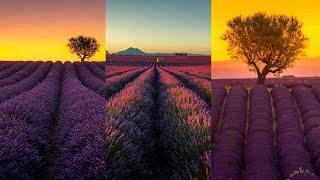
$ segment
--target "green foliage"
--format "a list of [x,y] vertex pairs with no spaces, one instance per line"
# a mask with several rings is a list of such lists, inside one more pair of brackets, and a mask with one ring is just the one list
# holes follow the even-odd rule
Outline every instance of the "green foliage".
[[82,36],[74,37],[71,38],[67,41],[69,41],[67,45],[68,46],[71,53],[75,54],[79,57],[81,61],[83,61],[87,58],[90,58],[96,54],[96,53],[99,49],[100,45],[95,38],[83,36],[81,35]]
[[308,39],[304,35],[302,31],[303,24],[295,17],[284,15],[268,15],[264,13],[256,13],[252,15],[245,17],[238,16],[230,20],[227,24],[228,28],[222,37],[222,39],[228,41],[228,51],[232,58],[244,60],[251,70],[256,72],[258,76],[258,84],[263,84],[267,74],[272,73],[279,76],[283,71],[285,69],[292,66],[295,60],[301,55],[303,55],[303,49],[306,47]]

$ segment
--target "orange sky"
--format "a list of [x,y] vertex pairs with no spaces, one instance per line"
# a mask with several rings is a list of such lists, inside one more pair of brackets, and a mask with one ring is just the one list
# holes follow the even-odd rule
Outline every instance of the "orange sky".
[[0,0],[0,60],[63,60],[78,60],[77,56],[70,53],[66,45],[69,37],[83,35],[95,37],[101,45],[100,50],[95,56],[90,59],[95,60],[105,61],[105,0],[57,0],[53,1],[45,0]]
[[[245,63],[241,62],[227,61],[217,61],[213,63],[212,74],[212,78],[217,79],[228,79],[249,78],[256,78],[256,76],[255,72],[248,71],[248,67]],[[281,75],[293,75],[297,77],[320,77],[320,57],[315,57],[311,58],[306,58],[295,62],[294,66],[285,70]],[[274,77],[273,74],[269,74],[268,77]]]
[[307,57],[313,57],[320,56],[320,19],[319,0],[270,0],[266,1],[248,0],[212,0],[211,7],[212,16],[211,18],[212,24],[211,33],[212,51],[211,53],[214,61],[231,60],[226,50],[227,45],[226,42],[220,39],[221,35],[225,32],[226,28],[226,22],[230,19],[236,16],[241,15],[245,16],[260,11],[265,12],[270,14],[279,13],[296,16],[304,25],[304,31],[305,35],[309,38],[309,45],[306,51]]

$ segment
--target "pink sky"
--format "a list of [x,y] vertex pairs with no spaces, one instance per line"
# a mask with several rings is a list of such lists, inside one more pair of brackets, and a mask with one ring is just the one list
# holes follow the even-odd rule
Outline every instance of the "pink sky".
[[[212,77],[216,79],[224,79],[245,78],[255,78],[256,76],[255,72],[250,72],[247,65],[240,61],[218,61],[212,63]],[[320,78],[320,57],[315,57],[313,58],[307,58],[302,60],[296,61],[296,62],[293,67],[286,70],[284,72],[282,75],[293,75],[297,77],[312,77],[319,76]],[[273,75],[272,75],[268,77],[273,77]]]

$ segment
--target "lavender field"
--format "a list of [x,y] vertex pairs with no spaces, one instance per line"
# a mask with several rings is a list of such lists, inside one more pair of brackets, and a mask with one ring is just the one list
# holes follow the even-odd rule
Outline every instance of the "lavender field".
[[[196,76],[198,67],[196,66],[181,64],[156,63],[148,61],[140,62],[129,61],[125,62],[107,62],[106,72],[107,76],[106,81],[107,85],[106,92],[106,110],[107,114],[106,127],[106,149],[107,179],[195,179],[208,179],[210,175],[210,160],[209,156],[210,142],[210,115],[211,89],[210,74],[204,75],[206,78]],[[208,72],[211,67],[208,65]]]
[[[298,85],[301,86],[305,86],[309,88],[310,88],[315,84],[320,84],[320,78],[318,77],[292,77],[288,76],[290,77],[269,78],[266,79],[265,84],[266,86],[270,88],[276,86],[282,85],[291,88]],[[251,87],[255,85],[257,80],[256,78],[245,78],[241,79],[213,79],[213,83],[216,85],[221,86],[244,86]]]
[[211,96],[210,75],[198,73],[199,69],[197,65],[189,65],[146,62],[113,62],[108,64],[95,62],[74,63],[48,62],[24,62],[0,62],[0,69],[0,171],[0,179],[133,179],[140,178],[189,179],[193,178],[206,179],[210,176],[209,154],[210,138],[210,108]]
[[103,179],[107,168],[105,160],[105,154],[106,148],[104,136],[105,124],[105,107],[104,109],[106,83],[104,83],[105,75],[105,63],[94,62],[90,63],[32,62],[0,62],[0,179],[88,179],[92,178],[99,179]]
[[320,86],[315,84],[311,85],[301,84],[298,82],[293,86],[275,85],[271,87],[260,85],[245,87],[243,84],[239,85],[227,86],[215,84],[213,80],[212,96],[212,121],[211,128],[213,147],[211,159],[212,166],[211,179],[266,179],[270,180],[283,179],[298,179],[309,180],[319,179],[320,175],[320,131],[319,127],[320,123]]

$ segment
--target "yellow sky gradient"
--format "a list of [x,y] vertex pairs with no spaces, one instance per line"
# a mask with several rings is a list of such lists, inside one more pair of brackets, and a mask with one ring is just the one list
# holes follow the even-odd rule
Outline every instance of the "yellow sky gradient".
[[307,57],[313,57],[320,56],[320,17],[319,0],[270,0],[266,1],[248,0],[230,0],[226,1],[222,0],[212,0],[211,7],[211,47],[212,61],[222,61],[231,59],[226,50],[228,44],[220,38],[225,31],[227,27],[226,25],[227,21],[239,15],[247,16],[252,14],[256,12],[265,12],[269,14],[283,14],[296,16],[303,24],[303,30],[305,34],[309,39],[309,43],[306,49],[306,53]]
[[69,0],[67,1],[60,0],[54,1],[48,1],[32,0],[28,1],[4,0],[4,4],[0,5],[0,22],[1,26],[0,31],[0,60],[41,60],[45,61],[49,60],[54,61],[76,61],[80,59],[75,55],[70,53],[67,44],[70,37],[82,35],[95,37],[100,45],[100,51],[93,57],[89,60],[105,61],[105,9],[104,0],[97,0],[90,4],[86,1]]

